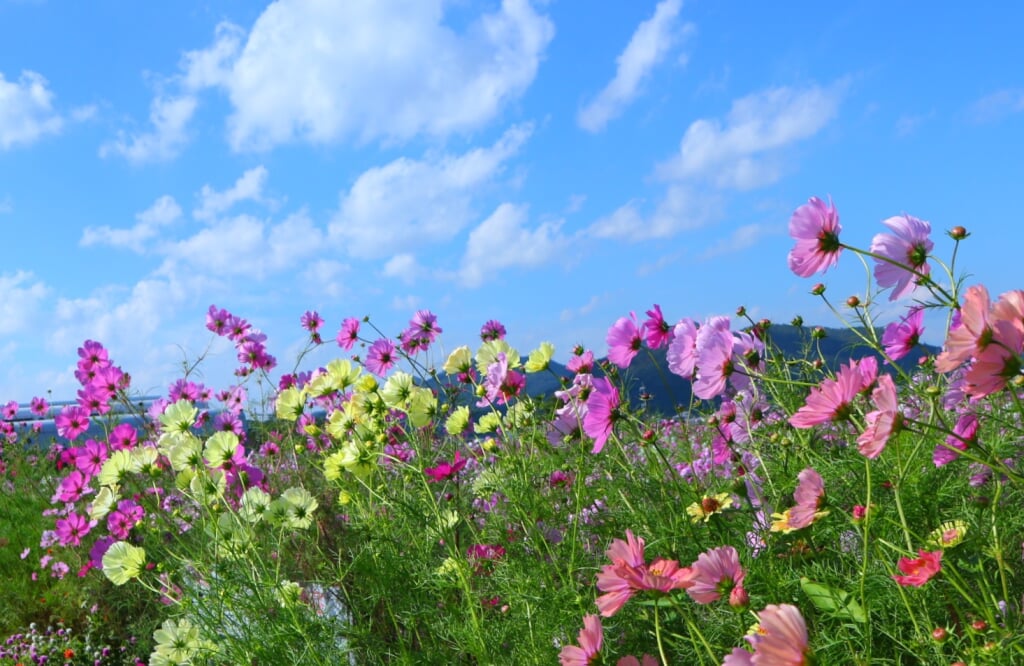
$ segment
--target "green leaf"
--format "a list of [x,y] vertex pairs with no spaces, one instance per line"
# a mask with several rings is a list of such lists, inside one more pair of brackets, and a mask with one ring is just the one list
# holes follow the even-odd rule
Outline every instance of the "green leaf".
[[800,579],[801,588],[816,608],[820,610],[838,617],[848,618],[860,623],[866,622],[866,615],[863,609],[851,595],[845,591],[833,589],[821,584],[812,582],[805,576]]

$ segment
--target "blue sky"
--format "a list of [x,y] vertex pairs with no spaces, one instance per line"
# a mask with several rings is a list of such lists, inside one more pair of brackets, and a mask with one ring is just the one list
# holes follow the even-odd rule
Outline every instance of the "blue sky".
[[[932,222],[938,257],[949,258],[948,228],[962,224],[974,234],[961,250],[961,265],[996,293],[1019,286],[1020,220],[1012,199],[1024,180],[1024,49],[1018,35],[1024,12],[1013,3],[980,4],[863,2],[825,10],[820,3],[469,0],[217,2],[133,3],[0,0],[0,294],[0,400],[74,396],[76,349],[86,339],[100,340],[142,393],[159,393],[209,345],[204,313],[212,303],[246,318],[268,335],[270,348],[286,371],[304,339],[298,317],[309,308],[321,312],[331,339],[345,316],[367,316],[393,337],[419,307],[437,313],[445,349],[473,342],[483,321],[500,319],[520,352],[549,339],[563,361],[576,342],[605,354],[604,333],[616,318],[659,302],[669,319],[731,313],[742,303],[757,317],[835,325],[835,320],[786,267],[788,217],[810,196],[834,198],[847,242],[865,248],[885,218],[905,212]],[[836,300],[865,291],[866,277],[856,258],[846,255],[824,278]],[[217,389],[231,382],[232,350],[219,342],[210,349],[202,380]],[[877,309],[883,320],[907,306],[881,298]],[[344,352],[329,344],[304,364],[324,362]]]

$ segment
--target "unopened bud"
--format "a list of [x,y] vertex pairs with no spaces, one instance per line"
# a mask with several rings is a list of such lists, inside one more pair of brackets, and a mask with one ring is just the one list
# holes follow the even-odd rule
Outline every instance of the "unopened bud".
[[741,305],[737,308],[736,312],[736,316],[740,317],[744,317],[746,315],[746,311],[745,307]]
[[948,235],[953,239],[958,241],[966,238],[970,235],[964,227],[959,225],[954,227],[948,231]]
[[860,300],[858,296],[852,294],[846,301],[847,306],[851,308],[857,308],[860,304]]
[[812,288],[811,293],[814,295],[818,295],[818,296],[822,295],[825,291],[826,287],[823,283],[818,283]]

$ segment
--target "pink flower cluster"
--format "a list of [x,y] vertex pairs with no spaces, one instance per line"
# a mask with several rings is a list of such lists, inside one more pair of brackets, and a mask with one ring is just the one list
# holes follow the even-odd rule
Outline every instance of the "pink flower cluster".
[[234,343],[238,360],[242,364],[235,372],[236,376],[244,377],[258,370],[270,370],[277,366],[276,359],[267,352],[265,344],[266,336],[244,319],[233,315],[224,309],[218,309],[215,305],[211,305],[207,313],[206,324],[207,329],[219,336],[228,338]]
[[976,400],[1003,389],[1010,380],[1020,375],[1022,370],[1021,356],[1024,351],[1024,291],[1016,290],[1003,293],[993,305],[984,285],[975,285],[966,289],[959,312],[959,321],[949,330],[942,352],[936,357],[935,366],[939,372],[948,373],[967,363],[964,392]]

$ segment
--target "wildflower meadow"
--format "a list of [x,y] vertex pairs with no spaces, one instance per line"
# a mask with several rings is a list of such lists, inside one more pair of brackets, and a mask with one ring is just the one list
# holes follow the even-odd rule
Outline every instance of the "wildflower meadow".
[[[552,344],[521,351],[499,320],[481,322],[480,341],[448,341],[431,311],[417,311],[404,331],[379,331],[371,317],[308,311],[299,318],[309,343],[287,372],[254,322],[212,305],[205,318],[211,336],[231,341],[239,362],[232,385],[213,387],[200,383],[201,355],[160,398],[141,407],[128,373],[99,341],[84,341],[78,351],[78,402],[58,408],[37,396],[28,403],[33,419],[19,421],[17,400],[2,407],[0,664],[538,664],[589,665],[1024,664],[1024,510],[1021,483],[1024,290],[992,295],[957,266],[957,249],[970,238],[963,226],[936,234],[929,223],[906,214],[889,218],[859,247],[844,233],[835,204],[813,197],[792,214],[788,266],[859,341],[842,360],[822,353],[823,329],[795,320],[802,348],[785,353],[773,340],[773,322],[749,318],[744,309],[699,320],[644,303],[609,326],[605,349],[558,350],[569,362],[557,366]],[[638,358],[658,359],[660,376],[688,379],[692,397],[665,414],[631,398]],[[866,270],[865,292],[836,298],[820,280],[830,272]],[[306,354],[327,344],[339,357],[322,367],[302,367]],[[922,345],[926,321],[942,322],[940,351]],[[52,417],[58,434],[45,439],[37,424]],[[541,378],[554,378],[555,391],[530,391]],[[877,316],[896,304],[902,312],[889,322]]]

